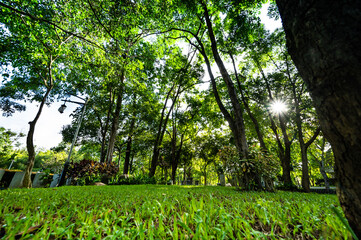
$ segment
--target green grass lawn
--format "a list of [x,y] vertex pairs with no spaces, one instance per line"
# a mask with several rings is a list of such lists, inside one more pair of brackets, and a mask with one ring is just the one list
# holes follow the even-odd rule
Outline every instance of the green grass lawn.
[[305,239],[351,239],[351,236],[331,208],[332,205],[339,206],[336,195],[328,195],[282,192],[273,193],[255,192],[238,192],[234,188],[218,187],[194,187],[147,185],[137,186],[93,186],[34,189],[17,189],[0,191],[0,238],[7,239],[154,239]]

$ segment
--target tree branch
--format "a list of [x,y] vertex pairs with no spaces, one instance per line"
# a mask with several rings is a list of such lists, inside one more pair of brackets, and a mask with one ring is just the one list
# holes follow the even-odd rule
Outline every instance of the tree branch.
[[321,131],[320,127],[318,127],[313,135],[305,144],[306,149],[314,142],[320,133]]
[[26,16],[35,21],[44,22],[59,29],[64,32],[74,36],[95,46],[100,49],[104,50],[103,48],[94,42],[76,33],[71,32],[61,27],[57,24],[53,22],[46,19],[40,18],[34,16],[29,13],[25,12],[21,10],[16,9],[1,2],[0,1],[0,6],[1,6],[10,10],[20,15],[22,15]]

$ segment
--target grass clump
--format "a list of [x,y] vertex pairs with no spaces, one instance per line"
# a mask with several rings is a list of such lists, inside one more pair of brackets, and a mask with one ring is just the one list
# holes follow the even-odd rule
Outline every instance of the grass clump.
[[49,189],[12,189],[0,191],[0,238],[9,239],[21,238],[26,239],[253,239],[351,239],[351,235],[341,221],[331,209],[332,205],[340,206],[335,195],[326,195],[284,192],[269,193],[261,192],[237,192],[233,188],[215,187],[192,187],[149,185],[140,185],[136,186],[73,186]]

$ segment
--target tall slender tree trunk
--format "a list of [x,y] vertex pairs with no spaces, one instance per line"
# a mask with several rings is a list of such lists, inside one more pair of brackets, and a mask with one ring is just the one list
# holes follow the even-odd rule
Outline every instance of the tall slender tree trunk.
[[283,179],[285,185],[290,187],[293,185],[291,177],[291,148],[290,150],[291,145],[289,144],[288,143],[285,147],[285,151],[284,152],[282,164],[283,176],[282,175]]
[[310,183],[309,170],[308,163],[307,150],[305,145],[303,141],[299,143],[300,145],[301,153],[302,171],[302,176],[301,183],[303,191],[308,192],[310,192]]
[[361,163],[360,159],[361,151],[361,143],[360,139],[361,133],[361,96],[359,92],[361,88],[361,0],[347,0],[330,1],[324,0],[312,1],[290,0],[276,0],[281,16],[286,35],[289,52],[294,61],[312,96],[320,121],[322,131],[332,146],[335,158],[335,168],[337,183],[337,193],[342,207],[351,227],[359,238],[361,238]]
[[162,110],[161,117],[156,138],[153,149],[153,153],[150,170],[149,175],[152,178],[155,174],[158,163],[159,155],[159,150],[160,152],[159,145],[162,143],[166,128],[167,124],[170,114],[173,110],[175,104],[180,93],[180,91],[181,85],[179,85],[174,96],[172,100],[172,105],[171,105],[167,114],[165,118],[164,119],[165,111],[169,97],[175,86],[174,84],[168,93],[167,97]]
[[[282,144],[281,139],[277,131],[277,127],[275,122],[272,117],[269,113],[269,117],[271,124],[271,128],[274,133],[276,137],[279,153],[281,163],[282,171],[283,172],[282,177],[284,185],[290,187],[293,185],[291,177],[291,147],[292,141],[290,141],[287,132],[286,123],[284,119],[284,116],[281,115],[282,113],[278,116],[279,118],[280,126],[283,138],[284,147]],[[273,97],[269,83],[269,81],[264,72],[262,68],[256,58],[253,58],[257,66],[260,71],[263,78],[266,84],[266,89],[268,93],[269,97],[272,102],[273,98]]]
[[321,159],[321,161],[319,161],[320,171],[322,176],[324,180],[326,190],[330,189],[330,185],[328,177],[325,171],[324,163],[324,159]]
[[311,139],[305,143],[304,140],[302,128],[301,123],[301,119],[296,117],[296,123],[298,131],[299,143],[301,151],[302,169],[302,181],[301,179],[302,189],[306,192],[310,192],[310,180],[309,176],[308,157],[307,152],[308,148],[314,141],[316,139],[320,132],[320,128],[317,129]]
[[297,92],[296,79],[298,78],[292,78],[289,68],[288,55],[284,54],[286,55],[285,63],[286,62],[287,69],[286,71],[288,79],[291,85],[292,91],[292,95],[294,103],[295,109],[295,119],[297,130],[298,140],[300,147],[301,152],[302,172],[302,177],[301,181],[302,189],[306,192],[310,192],[310,180],[308,162],[308,157],[307,152],[308,148],[314,141],[320,133],[320,128],[317,129],[313,135],[309,140],[310,141],[305,142],[303,132],[301,113],[301,108],[300,106],[302,102],[301,95],[304,93],[303,89],[299,92]]
[[320,148],[321,152],[321,160],[319,162],[320,172],[324,180],[326,190],[327,188],[327,191],[330,187],[329,179],[326,173],[325,168],[325,145],[326,141],[324,137]]
[[51,85],[47,90],[41,102],[37,113],[36,116],[33,121],[29,122],[29,129],[26,141],[26,145],[28,153],[28,159],[22,186],[26,188],[31,188],[32,184],[31,179],[31,175],[32,171],[35,161],[35,150],[33,140],[35,129],[36,124],[41,114],[47,98],[50,93],[52,89],[52,83]]
[[132,144],[133,134],[135,123],[135,116],[133,116],[131,121],[130,130],[128,136],[126,148],[125,159],[124,163],[123,174],[128,174],[129,170],[130,159],[131,155]]
[[204,169],[204,185],[207,186],[207,164]]
[[[109,125],[112,109],[114,104],[113,89],[111,89],[110,92],[110,103],[108,108],[106,121],[104,125],[101,129],[101,138],[102,136],[101,144],[100,161],[101,163],[105,162],[106,158],[107,149],[106,148],[106,139],[107,133],[109,129]],[[99,120],[100,124],[102,122],[100,117],[99,116]]]
[[235,73],[236,80],[239,91],[240,92],[242,101],[246,111],[252,122],[254,126],[261,149],[265,152],[267,152],[268,151],[265,143],[262,131],[261,131],[259,123],[257,119],[252,112],[245,95],[241,85],[241,80],[240,82],[239,76],[240,76],[244,79],[246,78],[244,77],[239,74],[238,74],[234,58],[232,53],[229,54],[232,61],[232,63]]
[[292,142],[289,138],[287,131],[286,123],[284,117],[281,112],[278,117],[279,117],[280,127],[282,132],[283,138],[284,146],[283,173],[283,179],[286,186],[292,186],[291,173],[291,148]]
[[218,67],[223,79],[226,84],[228,92],[231,102],[233,110],[234,118],[229,119],[225,116],[227,121],[232,121],[230,125],[233,135],[237,149],[242,156],[242,158],[247,158],[249,150],[247,142],[244,122],[243,115],[243,110],[238,98],[233,82],[228,73],[221,58],[218,50],[217,43],[213,30],[212,22],[211,21],[206,3],[202,2],[203,9],[209,37],[211,43],[211,47],[214,59]]
[[[174,114],[172,114],[172,130],[171,147],[171,174],[172,182],[175,178],[175,175],[178,162],[177,164],[177,161],[176,156],[177,138],[177,129],[176,122],[174,116]],[[173,175],[174,173],[174,177],[173,179]]]
[[171,177],[174,184],[176,179],[176,174],[178,166],[179,161],[181,154],[183,145],[184,135],[183,133],[181,136],[181,141],[175,156],[174,162],[173,160],[172,165],[172,170]]
[[168,92],[162,109],[160,121],[158,127],[157,135],[155,140],[153,148],[153,153],[150,168],[149,176],[152,177],[155,175],[156,167],[158,163],[159,153],[159,146],[161,142],[160,139],[161,139],[162,129],[165,113],[166,107],[171,94],[175,86],[175,84],[174,83]]
[[133,151],[132,153],[131,160],[129,166],[129,174],[132,174],[133,173],[133,169],[134,157],[135,155]]
[[[291,177],[291,147],[292,141],[290,141],[287,133],[286,124],[281,113],[279,116],[280,126],[282,133],[284,146],[283,146],[280,138],[277,131],[277,127],[275,122],[274,122],[273,118],[269,113],[269,118],[271,122],[271,128],[274,133],[276,137],[277,143],[279,149],[279,153],[282,169],[283,174],[282,176],[284,185],[290,187],[293,185]],[[266,89],[269,97],[271,101],[273,100],[273,96],[269,82],[269,81],[262,68],[257,58],[258,57],[253,57],[253,60],[260,72],[266,84]]]
[[120,84],[117,94],[117,99],[116,108],[113,117],[112,125],[109,139],[108,144],[106,162],[111,163],[113,158],[113,155],[115,143],[117,135],[117,132],[119,125],[120,114],[122,105],[123,91],[123,87],[125,76],[125,71],[123,68],[121,71],[120,81],[119,85]]

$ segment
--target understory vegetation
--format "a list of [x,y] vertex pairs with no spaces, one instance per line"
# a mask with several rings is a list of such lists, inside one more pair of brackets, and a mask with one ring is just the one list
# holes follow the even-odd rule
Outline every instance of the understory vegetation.
[[145,185],[136,186],[88,186],[76,187],[72,186],[53,189],[13,189],[0,192],[0,238],[5,239],[155,239],[307,239],[351,239],[351,236],[339,217],[332,210],[333,205],[340,212],[339,204],[335,195],[328,195],[282,192],[271,193],[267,192],[239,192],[234,188],[212,187]]

